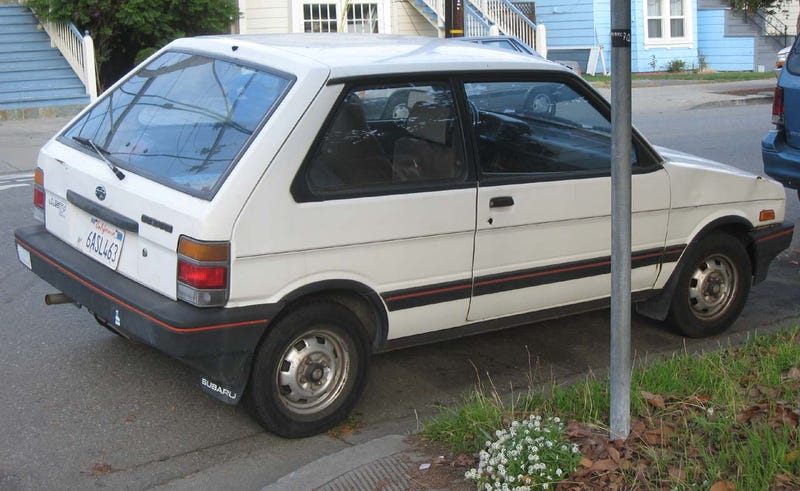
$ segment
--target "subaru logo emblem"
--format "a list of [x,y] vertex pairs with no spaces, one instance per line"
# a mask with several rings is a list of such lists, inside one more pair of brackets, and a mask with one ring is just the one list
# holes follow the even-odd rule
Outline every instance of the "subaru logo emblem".
[[101,201],[103,201],[106,197],[106,189],[102,186],[98,186],[95,190],[95,194],[97,198]]

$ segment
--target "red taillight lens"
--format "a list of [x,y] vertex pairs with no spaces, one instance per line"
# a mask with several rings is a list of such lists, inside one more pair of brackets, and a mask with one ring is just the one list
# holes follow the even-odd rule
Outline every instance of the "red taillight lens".
[[230,259],[230,244],[226,242],[210,242],[200,241],[183,236],[178,242],[177,287],[177,294],[178,298],[197,306],[203,307],[222,306],[228,301],[228,282]]
[[780,87],[776,87],[774,93],[773,105],[772,110],[772,123],[778,125],[784,125],[784,90]]
[[221,266],[201,266],[189,263],[183,260],[179,260],[178,265],[178,281],[194,288],[201,289],[223,289],[227,287],[227,267]]
[[34,208],[34,217],[41,221],[44,221],[45,194],[44,187],[44,183],[43,170],[37,167],[34,172],[33,200]]

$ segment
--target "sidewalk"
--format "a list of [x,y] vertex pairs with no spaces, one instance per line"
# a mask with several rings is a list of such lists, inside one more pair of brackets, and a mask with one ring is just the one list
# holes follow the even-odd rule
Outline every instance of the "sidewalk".
[[0,122],[0,163],[0,175],[28,172],[32,172],[35,167],[39,149],[57,132],[70,121],[71,117],[60,117],[56,118],[46,118],[22,120],[10,120]]

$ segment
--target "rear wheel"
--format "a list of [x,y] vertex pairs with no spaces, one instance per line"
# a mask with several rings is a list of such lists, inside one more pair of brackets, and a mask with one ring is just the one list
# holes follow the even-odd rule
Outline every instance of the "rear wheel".
[[369,346],[365,330],[359,319],[346,307],[331,301],[320,301],[300,306],[290,312],[276,324],[256,353],[249,388],[251,405],[259,422],[268,430],[282,437],[297,438],[313,435],[330,429],[346,417],[359,399],[367,376],[369,359]]
[[686,336],[698,338],[718,334],[729,328],[738,317],[743,308],[750,290],[752,279],[749,257],[741,242],[729,234],[717,233],[706,237],[696,246],[689,250],[678,277],[678,283],[670,306],[669,321]]

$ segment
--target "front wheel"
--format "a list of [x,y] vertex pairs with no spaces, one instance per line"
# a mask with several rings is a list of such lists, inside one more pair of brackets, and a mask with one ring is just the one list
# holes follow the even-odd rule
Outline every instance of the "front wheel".
[[277,323],[256,353],[249,388],[250,403],[258,420],[268,431],[287,438],[301,438],[326,431],[345,419],[360,397],[367,376],[369,359],[369,347],[365,330],[359,319],[346,307],[331,301],[320,301],[301,306],[293,310]]
[[669,321],[686,336],[697,338],[718,334],[730,327],[742,311],[748,295],[752,281],[752,277],[749,257],[741,242],[731,235],[720,233],[716,233],[706,237],[696,246],[689,250],[684,260],[678,278],[678,283],[670,306]]

